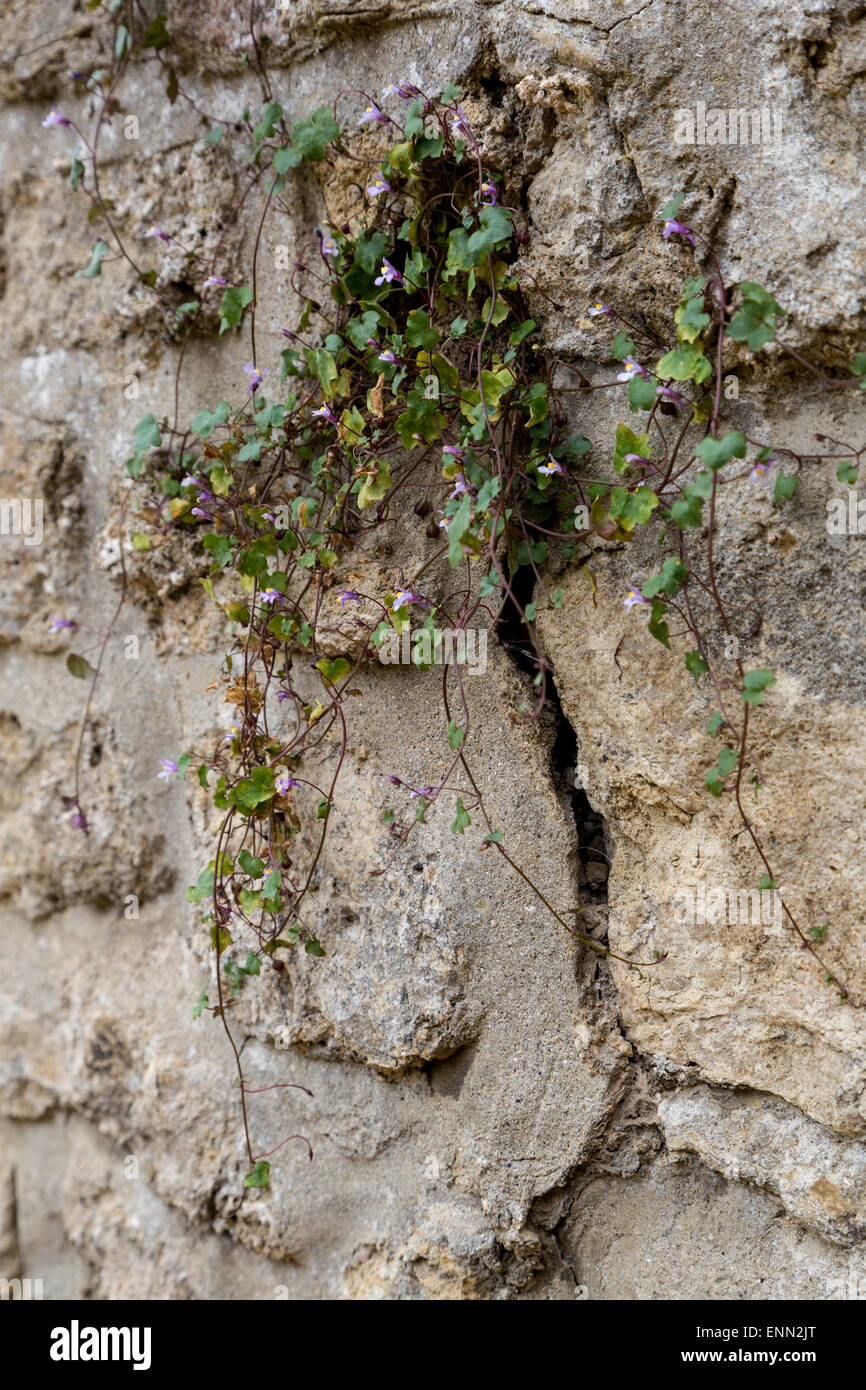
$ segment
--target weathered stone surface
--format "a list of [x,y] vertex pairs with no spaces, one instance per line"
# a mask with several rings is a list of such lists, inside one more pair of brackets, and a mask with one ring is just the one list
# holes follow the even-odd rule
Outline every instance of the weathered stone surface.
[[[684,671],[621,606],[626,587],[657,567],[655,548],[594,554],[595,598],[579,568],[557,575],[566,604],[539,617],[566,717],[576,733],[578,777],[606,832],[581,877],[608,891],[610,942],[619,955],[666,959],[637,973],[579,949],[494,853],[450,832],[444,806],[382,879],[390,771],[416,786],[441,764],[445,727],[431,677],[376,665],[362,670],[342,789],[315,894],[324,961],[303,957],[240,994],[233,1015],[253,1086],[305,1085],[250,1098],[257,1143],[266,1151],[295,1131],[309,1138],[278,1151],[271,1190],[252,1194],[232,1224],[245,1157],[227,1050],[216,1022],[189,1014],[214,972],[206,932],[182,891],[211,852],[215,815],[200,789],[156,782],[157,759],[222,737],[234,712],[220,702],[221,616],[200,587],[201,559],[174,535],[143,556],[125,547],[127,597],[96,694],[81,779],[92,830],[86,841],[63,814],[84,688],[63,669],[68,650],[96,651],[119,597],[123,522],[137,495],[122,479],[133,424],[146,411],[174,414],[178,345],[129,268],[112,263],[97,281],[74,280],[96,232],[65,187],[74,138],[38,125],[48,104],[86,119],[86,103],[63,75],[95,60],[96,20],[27,4],[4,15],[2,242],[1,492],[45,499],[43,544],[1,536],[0,755],[3,764],[2,971],[0,1277],[44,1277],[47,1297],[449,1299],[864,1298],[862,1139],[866,1125],[863,833],[863,538],[826,536],[825,498],[844,492],[829,469],[804,466],[796,501],[782,514],[741,478],[720,500],[720,584],[741,605],[738,634],[749,664],[774,666],[780,680],[753,723],[764,783],[754,809],[793,909],[832,924],[825,951],[850,992],[844,1003],[775,922],[683,923],[676,900],[683,887],[752,889],[760,870],[732,815],[701,791],[713,748],[703,731],[711,704]],[[542,3],[280,2],[265,8],[275,95],[293,118],[351,88],[376,92],[402,77],[430,89],[455,79],[509,200],[525,207],[533,235],[518,268],[548,345],[598,382],[609,379],[608,336],[586,310],[597,293],[660,328],[691,263],[662,238],[656,212],[673,193],[691,188],[690,216],[715,238],[725,280],[758,279],[791,310],[786,339],[843,364],[863,345],[862,145],[866,20],[854,2],[546,0]],[[188,298],[183,255],[143,234],[157,220],[210,255],[219,240],[232,275],[249,272],[256,221],[224,224],[238,184],[220,150],[201,150],[210,123],[165,95],[165,75],[137,73],[106,136],[106,187],[122,230],[172,306]],[[496,821],[555,904],[575,905],[579,842],[549,720],[530,730],[509,720],[528,683],[491,638],[488,673],[468,680],[476,771]],[[274,370],[300,303],[287,271],[320,219],[357,214],[357,190],[340,164],[298,176],[291,203],[263,227],[258,264],[257,362]],[[182,73],[209,114],[232,121],[249,96],[245,5],[177,0],[167,8]],[[805,451],[815,431],[860,440],[863,414],[831,398],[780,411],[775,392],[787,373],[770,347],[757,370],[733,355],[737,424]],[[784,139],[770,147],[676,144],[675,114],[697,105],[781,109]],[[210,316],[188,351],[177,418],[242,390],[246,346],[227,352]],[[357,558],[365,588],[404,582],[436,549],[418,527]],[[573,406],[575,424],[606,458],[618,416],[609,392]],[[356,650],[357,632],[328,596],[317,633],[327,654]],[[46,631],[58,611],[86,625],[73,639]],[[608,914],[599,892],[584,922],[603,933]],[[451,571],[433,566],[427,579],[446,593]],[[138,117],[139,139],[125,138],[123,116]]]
[[863,1241],[866,1212],[866,1145],[842,1139],[792,1107],[756,1092],[726,1092],[702,1085],[663,1096],[658,1109],[668,1148],[674,1152],[686,1151],[698,1154],[705,1163],[728,1177],[748,1181],[777,1194],[794,1217],[842,1245],[854,1245]]

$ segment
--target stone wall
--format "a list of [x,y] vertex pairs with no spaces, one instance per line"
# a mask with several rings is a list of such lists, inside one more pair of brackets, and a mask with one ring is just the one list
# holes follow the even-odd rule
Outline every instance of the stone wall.
[[[156,781],[157,758],[213,741],[232,719],[207,688],[219,675],[222,625],[198,582],[200,562],[180,545],[126,556],[131,584],[95,695],[82,778],[92,826],[86,840],[65,819],[83,692],[65,670],[66,636],[48,634],[48,615],[65,612],[87,628],[75,647],[97,645],[118,601],[122,521],[134,497],[122,474],[135,421],[170,409],[177,353],[135,278],[115,263],[97,280],[74,279],[95,234],[65,182],[74,140],[39,125],[50,104],[86,119],[67,72],[93,63],[101,26],[83,4],[9,3],[3,8],[1,495],[44,498],[45,538],[1,537],[0,718],[5,828],[0,885],[3,1004],[0,1067],[0,1276],[43,1277],[47,1297],[527,1299],[866,1297],[866,1027],[864,1023],[864,551],[860,535],[827,537],[825,499],[844,492],[830,465],[808,471],[790,509],[742,489],[720,510],[722,581],[768,611],[760,631],[743,621],[748,660],[781,673],[756,733],[766,785],[755,812],[793,902],[833,922],[832,961],[851,991],[842,1003],[783,927],[683,925],[674,903],[682,884],[751,885],[755,864],[735,816],[703,794],[707,698],[622,607],[623,587],[650,574],[651,548],[598,548],[594,597],[580,568],[555,575],[569,602],[541,622],[562,708],[529,728],[509,720],[528,683],[511,650],[492,642],[488,671],[467,684],[485,739],[475,760],[495,817],[554,903],[584,902],[587,924],[621,954],[668,953],[652,973],[606,964],[572,941],[503,865],[436,817],[385,878],[375,879],[385,766],[412,781],[440,760],[442,732],[435,680],[395,666],[365,673],[336,826],[359,825],[319,866],[321,961],[305,957],[245,992],[236,1017],[253,1085],[299,1081],[314,1095],[276,1089],[254,1099],[264,1149],[294,1128],[309,1136],[316,1159],[289,1145],[274,1161],[274,1181],[229,1222],[245,1163],[227,1049],[217,1023],[190,1014],[213,971],[206,935],[184,889],[208,855],[215,814],[198,787]],[[356,0],[265,0],[274,94],[293,118],[351,88],[376,93],[389,81],[462,85],[488,161],[532,219],[521,270],[549,352],[609,380],[608,333],[586,314],[594,296],[634,303],[649,326],[665,323],[689,262],[659,235],[658,207],[689,187],[730,282],[756,279],[790,309],[789,342],[844,364],[864,344],[863,184],[866,18],[855,0]],[[219,239],[238,177],[151,64],[123,92],[139,138],[126,140],[119,118],[106,134],[104,182],[117,222],[167,289],[183,293],[183,266],[171,248],[141,240],[154,220],[204,248]],[[818,396],[771,351],[738,367],[737,423],[805,448],[814,432],[859,439],[866,413],[849,395]],[[248,94],[246,5],[175,0],[166,10],[184,83],[208,109],[232,116]],[[278,248],[292,259],[318,219],[353,211],[344,179],[328,168],[298,176],[292,217],[266,223],[260,264],[259,363],[273,366],[298,305]],[[698,104],[782,112],[782,137],[765,146],[676,143],[675,112]],[[213,336],[195,339],[182,381],[181,414],[240,390],[242,353]],[[575,425],[592,440],[610,440],[618,416],[608,392],[573,404]],[[248,267],[255,227],[237,224],[223,246],[240,274]],[[422,531],[404,564],[430,554]]]

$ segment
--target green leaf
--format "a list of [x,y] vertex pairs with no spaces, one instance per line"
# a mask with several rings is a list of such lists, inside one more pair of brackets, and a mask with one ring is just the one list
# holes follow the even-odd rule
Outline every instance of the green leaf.
[[316,664],[316,668],[321,672],[326,683],[330,685],[337,685],[351,669],[351,662],[343,657],[339,657],[332,661],[322,657]]
[[405,333],[406,346],[422,348],[429,351],[439,344],[439,334],[430,327],[427,314],[421,309],[413,309],[408,316]]
[[509,343],[513,346],[517,346],[536,329],[536,322],[532,319],[527,319],[515,327],[512,331],[509,338]]
[[461,749],[464,739],[464,730],[452,719],[449,724],[448,735],[449,746],[453,750]]
[[715,471],[734,457],[744,458],[746,451],[746,440],[744,434],[739,431],[729,431],[721,441],[709,435],[696,446],[695,452],[707,467]]
[[320,958],[325,956],[326,952],[317,938],[313,937],[306,941],[304,949],[307,954]]
[[369,236],[360,236],[355,244],[355,264],[361,268],[366,274],[372,276],[378,273],[385,252],[388,246],[388,240],[383,232],[375,232]]
[[158,425],[153,415],[148,413],[138,421],[134,429],[133,444],[136,455],[143,455],[152,447],[159,447],[161,443],[161,433]]
[[293,147],[280,147],[274,153],[272,160],[272,166],[276,173],[281,176],[286,174],[293,168],[297,167],[302,161],[302,157]]
[[453,229],[449,237],[447,264],[462,269],[470,269],[477,265],[497,247],[511,238],[512,232],[511,214],[508,210],[498,206],[484,206],[479,215],[480,227],[469,236],[463,227]]
[[776,678],[770,670],[763,669],[746,672],[743,679],[743,690],[740,697],[744,702],[754,705],[762,704],[764,692],[776,683]]
[[775,891],[778,887],[778,881],[767,874],[762,876],[759,885],[759,891]]
[[770,294],[753,282],[743,282],[740,288],[743,300],[742,306],[734,316],[728,328],[729,335],[737,341],[744,341],[751,351],[756,351],[762,346],[774,339],[777,325],[776,320],[785,317],[786,313]]
[[270,1164],[265,1160],[259,1160],[254,1163],[251,1172],[247,1174],[244,1180],[244,1188],[267,1188],[270,1184]]
[[638,375],[631,378],[628,384],[628,398],[630,409],[634,411],[651,409],[656,399],[656,386],[654,382]]
[[808,934],[814,941],[822,941],[826,939],[828,930],[828,926],[825,924],[821,926],[816,926],[808,928]]
[[631,453],[635,454],[641,457],[648,457],[650,453],[650,437],[648,433],[636,434],[625,424],[618,424],[616,430],[616,440],[613,458],[613,469],[618,475],[624,472],[631,466],[626,462],[625,455]]
[[798,477],[794,475],[787,475],[784,471],[780,471],[775,480],[773,499],[775,505],[779,505],[783,502],[792,499],[798,484]]
[[199,1018],[205,1008],[209,1007],[209,1002],[207,992],[203,989],[200,994],[198,1002],[192,1012],[193,1019]]
[[611,353],[613,357],[619,360],[624,360],[627,356],[632,356],[635,350],[635,344],[624,331],[620,330],[615,335],[611,348]]
[[251,288],[244,286],[235,287],[231,286],[224,290],[220,306],[220,335],[229,327],[238,324],[242,318],[244,309],[252,302],[253,292]]
[[699,349],[689,342],[664,355],[658,362],[656,368],[657,375],[664,379],[671,378],[678,381],[692,380],[699,385],[708,379],[712,371],[710,362]]
[[709,668],[707,663],[703,658],[698,650],[697,649],[686,652],[685,659],[685,664],[687,669],[693,677],[696,684],[701,675],[706,673]]
[[243,870],[252,878],[257,879],[264,873],[264,862],[261,858],[255,857],[246,848],[242,848],[237,855],[238,862]]
[[350,320],[346,327],[346,334],[352,344],[360,351],[366,351],[368,344],[368,339],[376,335],[379,324],[378,314],[371,310],[367,310],[361,315]]
[[457,566],[463,558],[463,552],[461,544],[462,539],[470,524],[471,512],[471,499],[466,493],[448,526],[449,559],[451,566]]
[[837,479],[841,482],[849,484],[856,483],[858,476],[858,467],[850,460],[842,460],[837,466]]
[[320,163],[325,157],[328,144],[338,139],[340,132],[339,125],[334,119],[331,107],[322,107],[313,112],[312,118],[301,118],[294,123],[292,134],[292,147],[300,158]]
[[95,670],[84,657],[73,653],[67,654],[66,663],[67,668],[72,675],[81,679],[89,679],[96,675]]
[[676,217],[676,214],[685,197],[685,193],[681,193],[668,202],[660,214],[660,220],[665,221]]
[[462,835],[467,827],[471,826],[471,820],[464,806],[462,799],[458,797],[456,805],[456,817],[451,827],[452,833],[458,833]]
[[642,590],[643,597],[650,599],[662,593],[672,596],[676,594],[689,575],[687,569],[682,561],[674,557],[669,557],[664,563],[660,574],[651,577],[644,586]]
[[650,519],[652,511],[659,505],[659,499],[649,487],[641,485],[633,493],[622,487],[613,487],[610,500],[610,514],[625,531],[632,531],[637,524],[646,524]]
[[707,733],[714,736],[722,726],[724,722],[723,717],[720,712],[714,711],[709,720],[706,727]]
[[650,634],[669,649],[670,645],[668,624],[664,619],[667,612],[667,607],[661,599],[655,598],[652,602],[648,627]]
[[357,506],[362,510],[370,508],[384,497],[393,485],[388,462],[383,460],[377,460],[377,471],[375,477],[366,477],[357,495]]
[[109,253],[110,248],[104,240],[99,239],[94,244],[88,266],[75,272],[74,278],[94,278],[101,276],[101,262]]

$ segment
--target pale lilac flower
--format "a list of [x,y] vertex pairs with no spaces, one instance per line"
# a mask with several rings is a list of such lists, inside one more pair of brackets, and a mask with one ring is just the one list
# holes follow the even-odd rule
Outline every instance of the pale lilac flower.
[[348,602],[360,602],[361,598],[356,592],[345,588],[341,588],[336,591],[339,602],[342,608]]
[[286,774],[276,780],[275,784],[275,788],[278,793],[282,795],[286,794],[290,788],[301,785],[299,781]]
[[462,472],[459,473],[453,490],[449,495],[450,498],[454,498],[472,490],[471,486],[467,482]]
[[57,127],[68,127],[72,124],[68,119],[61,115],[56,109],[52,108],[41,123],[44,128]]
[[624,460],[633,466],[646,468],[654,471],[654,467],[648,459],[638,454],[632,453],[624,455]]
[[320,418],[328,420],[331,424],[338,425],[337,418],[326,404],[321,407],[312,411],[313,418]]
[[83,812],[80,808],[71,812],[69,819],[69,824],[72,829],[87,831],[87,821]]
[[365,109],[358,121],[359,126],[371,123],[390,124],[390,118],[384,113],[380,109],[375,103],[371,103]]
[[212,514],[200,507],[196,506],[191,509],[190,515],[200,518],[209,520],[213,519]]
[[673,218],[667,218],[664,224],[663,231],[663,237],[668,239],[672,236],[681,236],[686,240],[690,242],[692,246],[696,245],[694,236],[691,230]]
[[491,179],[485,179],[480,186],[481,201],[490,206],[496,205],[498,201],[496,185]]
[[193,486],[200,489],[204,487],[201,481],[193,475],[187,473],[181,480],[179,485],[180,487]]
[[157,224],[153,224],[144,235],[146,239],[154,238],[159,239],[167,243],[171,242],[172,238]]
[[614,317],[613,312],[609,306],[605,303],[597,300],[589,310],[589,316],[593,317],[600,316]]
[[451,124],[452,134],[457,138],[471,137],[471,132],[467,121],[463,113],[458,109],[458,113],[451,118]]
[[551,455],[547,464],[537,466],[537,472],[546,476],[550,476],[557,474],[565,476],[565,471],[561,464]]
[[203,290],[213,287],[224,286],[228,286],[229,282],[224,278],[219,276],[211,275],[203,282],[202,290]]
[[649,600],[643,597],[639,590],[630,585],[623,605],[628,613],[636,606],[649,604]]
[[179,767],[177,763],[169,759],[164,758],[159,760],[161,767],[161,771],[156,775],[160,780],[169,781],[174,773],[179,773]]
[[647,378],[647,373],[644,368],[637,363],[630,354],[624,360],[625,365],[623,371],[617,375],[617,380],[621,382],[627,382],[637,375]]
[[261,592],[260,597],[263,602],[268,605],[278,604],[284,602],[284,595],[278,590],[271,587],[267,587]]
[[443,453],[461,461],[465,461],[466,457],[465,451],[460,446],[447,445],[442,448]]
[[78,625],[75,621],[62,618],[53,615],[50,619],[50,630],[54,633],[67,629],[73,631],[77,630]]
[[386,349],[378,354],[378,360],[391,364],[397,364],[402,360],[390,349]]
[[399,590],[396,595],[392,605],[392,608],[394,612],[411,604],[418,604],[422,606],[427,607],[426,603],[421,596],[414,594],[409,591]]
[[656,392],[657,396],[663,400],[672,402],[676,404],[685,404],[685,398],[681,393],[667,386],[659,385]]
[[413,84],[409,83],[402,83],[398,84],[388,84],[384,90],[382,99],[386,99],[393,95],[397,95],[404,100],[410,100],[416,96],[420,95],[420,89]]
[[432,787],[427,786],[415,789],[410,788],[410,796],[415,797],[427,797],[431,795],[432,791]]
[[256,391],[264,376],[270,369],[257,370],[254,364],[251,362],[244,365],[243,371],[251,377],[250,384],[247,389],[248,394]]
[[278,703],[282,703],[286,700],[291,698],[291,692],[283,690],[277,692],[276,698]]
[[402,779],[395,775],[392,774],[387,777],[388,782],[393,785],[398,786],[402,785]]
[[393,282],[403,287],[405,282],[400,272],[395,269],[388,260],[383,258],[380,276],[374,280],[374,285],[380,285]]
[[756,462],[749,475],[749,483],[756,485],[763,481],[771,471],[770,464],[772,460],[768,459],[769,460]]
[[375,198],[384,193],[393,191],[391,186],[380,172],[366,188],[368,196]]
[[320,250],[322,255],[328,257],[337,257],[339,254],[339,248],[332,234],[328,234],[327,236],[323,236],[321,240]]

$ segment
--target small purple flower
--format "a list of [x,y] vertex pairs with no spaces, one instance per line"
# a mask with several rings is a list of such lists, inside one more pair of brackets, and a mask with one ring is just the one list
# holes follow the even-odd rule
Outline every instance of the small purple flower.
[[191,508],[190,515],[202,519],[213,520],[212,514],[200,507],[196,506],[196,507]]
[[219,276],[209,275],[203,283],[202,289],[205,290],[209,288],[223,286],[228,286],[229,282],[224,278]]
[[282,795],[286,794],[290,788],[299,786],[300,782],[286,774],[276,780],[275,784],[275,788],[278,793]]
[[321,407],[312,411],[312,417],[325,419],[334,425],[338,425],[338,420],[326,404]]
[[354,591],[345,588],[341,588],[336,591],[339,602],[342,608],[348,602],[361,602],[360,596]]
[[368,196],[375,198],[384,193],[393,191],[392,187],[380,172],[371,182],[366,189]]
[[278,703],[282,703],[286,700],[291,698],[291,692],[283,690],[277,692],[276,698]]
[[370,103],[365,109],[358,121],[358,127],[369,123],[390,124],[390,118],[374,103]]
[[596,300],[588,312],[590,317],[603,316],[614,317],[613,312],[606,303]]
[[174,774],[179,772],[179,767],[177,763],[169,759],[164,758],[159,760],[161,767],[161,771],[156,775],[159,779],[168,782]]
[[263,603],[270,605],[281,604],[284,600],[284,595],[278,590],[271,587],[267,587],[261,592],[260,596]]
[[144,235],[146,239],[159,239],[169,244],[172,239],[170,235],[165,232],[158,224],[153,224]]
[[462,472],[459,473],[453,490],[449,495],[450,498],[455,498],[467,492],[471,492],[472,488],[467,482]]
[[50,617],[50,628],[51,632],[55,633],[66,629],[74,631],[78,629],[78,624],[74,620],[70,620],[55,616]]
[[471,138],[471,132],[467,120],[462,112],[458,107],[458,113],[451,118],[451,124],[452,134],[457,138]]
[[326,257],[337,257],[339,254],[339,247],[333,235],[329,233],[328,235],[322,237],[320,245],[321,254]]
[[668,239],[672,236],[681,236],[686,240],[690,242],[692,246],[696,245],[694,236],[692,231],[678,221],[672,218],[669,218],[665,221],[662,234],[664,238]]
[[654,467],[648,459],[638,454],[633,453],[629,453],[623,456],[626,462],[630,463],[632,466],[644,468],[654,471]]
[[187,473],[180,482],[179,487],[193,486],[198,489],[202,489],[204,485],[200,480],[193,475]]
[[492,180],[488,178],[481,183],[480,190],[481,200],[485,205],[492,206],[497,204],[498,199],[496,186]]
[[678,404],[685,404],[685,398],[681,393],[667,386],[659,385],[656,392],[657,396],[664,401],[669,401]]
[[52,108],[41,123],[44,128],[57,127],[70,127],[71,123],[68,119],[61,115],[56,109]]
[[392,775],[388,775],[387,780],[390,784],[397,786],[402,785],[402,779],[395,775],[391,774]]
[[643,597],[639,590],[630,585],[623,605],[628,613],[636,606],[649,604],[649,600]]
[[424,599],[420,596],[404,590],[399,590],[394,599],[392,606],[393,611],[395,612],[402,608],[411,604],[418,604],[424,607],[428,607]]
[[391,349],[386,349],[378,354],[378,360],[391,364],[397,364],[402,361]]
[[410,100],[421,94],[419,88],[411,83],[402,83],[398,84],[390,84],[383,90],[383,99],[388,99],[391,95],[396,95],[405,100]]
[[551,453],[547,464],[537,466],[537,472],[546,476],[551,476],[555,474],[566,476],[565,470],[559,462],[558,462]]
[[754,465],[749,475],[749,482],[755,486],[765,479],[771,471],[770,465],[775,461],[773,456],[769,456],[768,459],[757,461]]
[[69,818],[69,824],[71,828],[78,830],[87,831],[87,823],[86,818],[82,810],[79,808],[72,811]]
[[635,361],[632,356],[628,355],[624,360],[624,370],[617,375],[617,381],[624,382],[628,382],[634,377],[638,375],[646,378],[648,375],[644,368]]
[[427,786],[415,789],[410,788],[410,796],[415,797],[426,797],[432,794],[432,787]]
[[247,389],[248,394],[253,393],[256,391],[264,376],[270,370],[266,368],[260,371],[256,369],[254,364],[251,362],[244,365],[243,371],[251,377],[250,384]]
[[447,445],[442,448],[442,453],[461,461],[465,461],[466,457],[465,451],[459,446]]
[[403,287],[405,282],[400,272],[395,269],[388,260],[383,258],[380,276],[373,281],[376,286],[393,282]]

